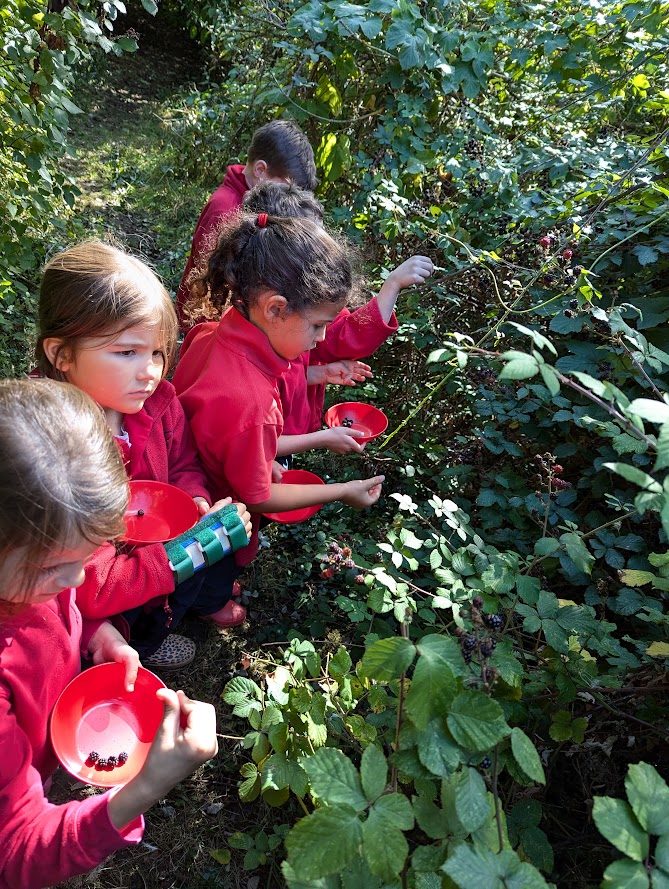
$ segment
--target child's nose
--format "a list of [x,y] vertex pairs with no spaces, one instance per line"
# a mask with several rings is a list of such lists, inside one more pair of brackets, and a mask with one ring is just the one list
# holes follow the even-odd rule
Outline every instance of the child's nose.
[[162,366],[157,363],[153,357],[151,359],[141,364],[138,374],[140,379],[151,380],[159,376],[162,368]]
[[320,342],[324,341],[327,332],[325,328],[322,328],[319,333],[318,332],[314,338],[315,343],[316,342]]
[[78,562],[62,567],[57,576],[57,584],[60,588],[65,589],[72,587],[78,587],[82,585],[85,579],[84,562]]

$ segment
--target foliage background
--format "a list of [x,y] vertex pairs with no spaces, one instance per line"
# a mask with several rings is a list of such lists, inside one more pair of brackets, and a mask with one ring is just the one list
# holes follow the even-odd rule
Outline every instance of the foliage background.
[[[391,434],[355,461],[313,456],[310,467],[332,478],[384,471],[387,495],[379,508],[355,519],[335,506],[322,510],[318,523],[275,532],[250,581],[261,620],[244,643],[256,656],[224,693],[242,720],[250,720],[241,791],[262,814],[263,831],[237,830],[229,842],[207,838],[193,856],[202,885],[231,880],[237,866],[301,887],[501,885],[598,885],[604,847],[589,816],[594,793],[620,794],[627,764],[645,758],[666,774],[665,659],[669,650],[664,601],[667,593],[666,422],[669,219],[667,3],[606,2],[533,4],[446,2],[176,3],[164,4],[153,27],[140,18],[130,24],[165,40],[164,58],[188,57],[180,88],[160,98],[150,128],[132,129],[139,104],[112,105],[126,127],[115,141],[86,128],[105,111],[96,94],[110,74],[98,51],[119,54],[137,48],[121,2],[85,3],[48,13],[42,4],[10,0],[0,13],[5,60],[0,70],[0,148],[5,171],[0,310],[3,374],[14,375],[28,367],[37,271],[46,254],[93,231],[112,230],[155,263],[175,290],[196,216],[227,163],[241,159],[253,129],[271,116],[294,116],[316,147],[327,217],[364,249],[372,288],[394,264],[416,252],[432,255],[438,270],[430,285],[400,298],[400,332],[374,358],[375,379],[361,393],[389,413]],[[299,868],[322,838],[313,814],[289,835],[283,878],[275,852],[300,813],[339,805],[326,776],[340,767],[361,808],[348,819],[353,835],[348,871],[342,866],[342,838],[325,845],[319,871]],[[606,885],[664,885],[662,864],[644,853],[615,868]],[[454,730],[447,714],[474,694],[488,742]],[[389,830],[378,803],[394,809],[395,861],[383,861],[375,836]],[[350,547],[356,568],[340,570],[328,543]],[[440,710],[421,710],[421,687],[440,690]],[[369,794],[370,774],[385,775],[390,790]],[[96,177],[110,183],[97,205],[89,199]],[[455,821],[443,822],[451,793],[461,799]],[[616,809],[609,841],[630,812]],[[503,626],[493,630],[481,620],[499,614]],[[196,53],[174,21],[187,25]],[[498,855],[500,829],[509,855]]]

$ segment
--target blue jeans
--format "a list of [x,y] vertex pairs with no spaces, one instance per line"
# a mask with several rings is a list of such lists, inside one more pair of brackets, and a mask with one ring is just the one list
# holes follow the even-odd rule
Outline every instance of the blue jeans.
[[130,643],[139,653],[140,659],[148,657],[158,649],[164,640],[178,625],[188,610],[199,616],[210,615],[222,608],[231,599],[234,581],[241,572],[232,555],[228,555],[224,559],[198,571],[190,578],[177,585],[173,593],[169,595],[167,606],[158,605],[153,607],[140,606],[123,613],[131,629]]

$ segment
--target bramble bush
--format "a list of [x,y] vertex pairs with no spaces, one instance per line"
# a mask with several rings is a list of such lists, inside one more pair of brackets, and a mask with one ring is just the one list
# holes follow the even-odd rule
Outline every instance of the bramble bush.
[[[608,3],[524,7],[505,3],[419,4],[374,0],[365,5],[338,2],[273,5],[252,16],[243,5],[189,4],[193,33],[209,42],[221,76],[190,96],[189,114],[179,124],[206,140],[218,107],[235,116],[227,156],[238,157],[254,126],[279,113],[296,118],[315,144],[328,216],[356,239],[380,272],[416,252],[428,252],[438,267],[433,282],[401,298],[399,335],[375,356],[376,376],[362,391],[391,415],[390,434],[359,461],[387,475],[388,504],[355,533],[330,509],[332,531],[292,532],[302,573],[292,570],[289,582],[313,590],[298,606],[309,626],[327,629],[327,601],[338,606],[346,645],[317,647],[306,633],[290,632],[291,643],[258,680],[236,677],[223,696],[249,722],[241,797],[300,807],[305,814],[287,834],[284,876],[289,887],[541,886],[561,877],[551,846],[551,822],[542,806],[560,755],[597,742],[596,710],[612,711],[666,740],[666,707],[650,695],[632,715],[610,703],[612,692],[658,682],[669,648],[664,604],[669,582],[665,469],[669,301],[667,297],[667,125],[666,4]],[[625,865],[611,865],[604,886],[625,886]],[[624,822],[617,808],[604,835],[610,839]],[[652,867],[634,853],[635,876]],[[336,551],[342,533],[352,555]]]
[[[356,521],[336,506],[323,509],[319,522],[284,532],[288,552],[276,570],[296,596],[296,612],[270,628],[290,640],[251,678],[237,675],[225,688],[224,699],[247,724],[240,798],[286,808],[284,879],[290,889],[437,889],[566,885],[565,845],[586,886],[599,881],[601,855],[589,855],[588,789],[573,813],[550,803],[564,766],[581,752],[611,756],[611,797],[594,803],[594,824],[626,858],[607,867],[602,886],[664,886],[664,823],[649,812],[665,791],[643,762],[629,767],[628,804],[614,800],[617,759],[648,758],[668,739],[667,710],[661,695],[645,694],[661,681],[669,651],[667,624],[669,502],[668,281],[668,152],[667,3],[614,2],[541,4],[412,2],[233,4],[196,0],[181,5],[194,35],[211,48],[212,73],[197,89],[184,94],[170,122],[182,135],[184,171],[210,179],[221,158],[239,159],[255,126],[276,115],[294,116],[315,144],[327,215],[361,245],[379,282],[387,269],[416,252],[430,253],[437,267],[433,281],[399,298],[400,330],[374,357],[375,377],[360,390],[390,415],[390,433],[359,457],[337,462],[337,475],[385,472],[385,502]],[[220,862],[241,848],[251,871],[279,847],[285,824],[271,834],[243,835],[211,853]],[[601,713],[614,716],[618,735],[600,736]]]

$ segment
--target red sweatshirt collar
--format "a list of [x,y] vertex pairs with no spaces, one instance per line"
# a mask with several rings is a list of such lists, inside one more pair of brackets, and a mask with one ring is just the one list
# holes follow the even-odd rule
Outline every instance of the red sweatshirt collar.
[[249,190],[249,186],[246,180],[244,173],[245,165],[241,164],[236,164],[228,166],[222,185],[224,187],[230,188],[238,195],[240,204],[245,193]]
[[219,323],[216,332],[217,337],[224,348],[238,353],[253,364],[262,372],[272,378],[277,378],[290,369],[290,362],[276,354],[272,348],[268,338],[261,330],[244,318],[236,308],[232,307],[226,310]]

